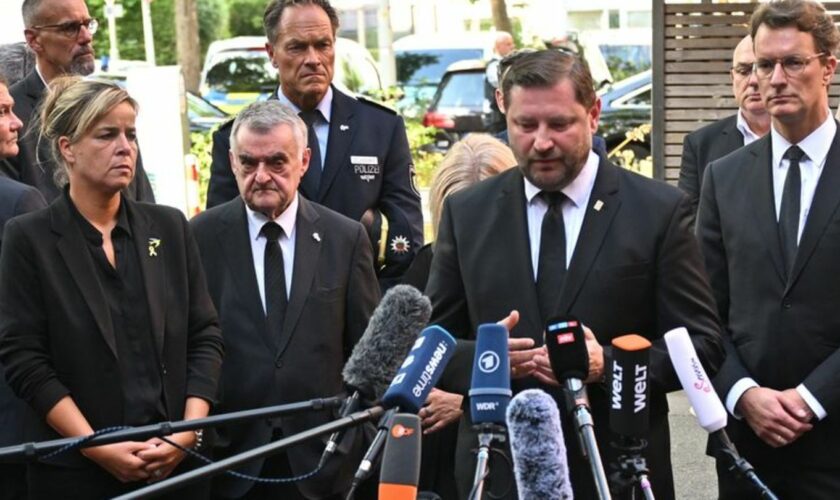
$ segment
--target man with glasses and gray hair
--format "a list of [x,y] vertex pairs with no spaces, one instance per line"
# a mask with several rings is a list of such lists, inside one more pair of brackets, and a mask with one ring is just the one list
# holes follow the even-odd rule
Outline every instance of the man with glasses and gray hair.
[[[218,413],[307,400],[343,391],[341,371],[380,297],[370,243],[363,225],[303,197],[297,190],[313,157],[307,146],[307,127],[294,111],[274,99],[252,104],[239,113],[232,126],[229,159],[240,195],[195,217],[191,222],[207,276],[209,292],[220,315],[226,350]],[[332,460],[316,476],[294,483],[270,484],[222,475],[213,481],[214,498],[333,499],[349,487],[352,471],[361,459],[360,435],[343,460]],[[216,459],[227,457],[324,423],[336,417],[328,412],[316,412],[280,419],[273,429],[266,421],[222,428],[216,450]],[[251,476],[284,477],[298,476],[315,470],[324,447],[320,440],[312,440],[279,455],[251,461],[238,470]]]
[[[840,489],[840,383],[840,279],[840,140],[837,123],[829,110],[827,93],[837,66],[836,52],[840,36],[831,16],[818,1],[786,0],[759,5],[751,20],[758,88],[771,119],[771,133],[706,167],[697,217],[697,232],[720,314],[728,354],[714,382],[731,416],[727,430],[741,453],[755,466],[757,473],[780,498],[814,499],[836,498]],[[757,498],[747,484],[739,483],[719,460],[720,499]]]
[[[36,61],[35,68],[23,79],[9,89],[15,103],[14,111],[24,124],[19,141],[20,153],[0,170],[3,175],[38,188],[49,203],[62,192],[53,179],[56,166],[48,149],[47,141],[41,141],[37,128],[29,125],[38,119],[36,114],[46,88],[54,78],[65,75],[89,76],[95,69],[95,60],[92,42],[99,25],[96,19],[91,18],[84,0],[25,0],[21,8],[25,29],[26,43],[35,54]],[[138,156],[136,176],[126,190],[126,195],[133,199],[154,202],[154,194]]]
[[733,95],[738,106],[737,113],[704,126],[686,135],[683,142],[682,159],[678,186],[689,196],[692,207],[692,213],[696,215],[703,173],[709,162],[720,158],[762,137],[769,131],[770,119],[758,90],[758,81],[753,71],[754,58],[752,37],[747,35],[738,44],[734,50],[732,60],[731,76]]

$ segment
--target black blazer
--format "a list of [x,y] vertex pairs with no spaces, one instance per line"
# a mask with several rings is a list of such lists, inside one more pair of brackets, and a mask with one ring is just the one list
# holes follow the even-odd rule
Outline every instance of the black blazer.
[[[419,194],[413,184],[414,169],[403,121],[396,113],[370,101],[352,98],[333,87],[333,96],[329,136],[324,167],[318,193],[300,191],[306,198],[357,221],[361,221],[366,211],[375,211],[374,221],[365,224],[369,231],[376,255],[381,259],[379,240],[385,238],[384,266],[376,272],[385,288],[396,283],[411,263],[413,257],[423,244],[423,221]],[[213,159],[206,206],[212,207],[238,197],[239,193],[229,160],[230,136],[232,126],[232,122],[222,126],[213,136]],[[354,163],[352,158],[360,156],[375,157],[378,161],[375,172]],[[388,234],[380,235],[380,213],[388,219]],[[404,251],[398,243],[404,239],[409,247]]]
[[720,158],[744,146],[744,139],[742,134],[737,128],[737,115],[733,115],[704,126],[686,135],[683,142],[682,157],[678,185],[689,197],[693,221],[696,215],[701,188],[701,183],[706,166],[712,161]]
[[778,234],[771,170],[771,140],[769,135],[709,165],[705,174],[698,218],[697,232],[724,328],[728,354],[715,381],[721,398],[725,398],[734,383],[744,377],[752,377],[759,385],[781,390],[804,384],[829,414],[827,418],[814,424],[814,428],[789,446],[773,449],[759,440],[745,422],[730,417],[728,428],[740,451],[746,456],[760,456],[782,462],[794,461],[808,465],[836,468],[840,463],[840,422],[837,417],[840,407],[840,279],[840,170],[840,135],[835,135],[812,202],[790,279],[786,279]]
[[[123,424],[123,403],[114,330],[103,291],[95,280],[94,264],[66,196],[60,196],[48,208],[18,217],[7,223],[0,267],[0,357],[9,385],[43,417],[64,396],[70,395],[93,428],[97,429]],[[185,218],[176,209],[127,201],[126,208],[142,270],[154,340],[163,384],[165,409],[170,420],[182,419],[186,396],[197,396],[212,402],[215,398],[223,353],[222,340],[216,313],[208,293],[196,246]],[[148,244],[152,238],[161,240],[155,255],[151,255]],[[56,437],[43,420],[40,424],[43,437]]]
[[[14,394],[5,381],[0,364],[0,446],[7,446],[30,440],[29,422],[38,418],[28,406]],[[10,219],[15,216],[45,207],[46,203],[40,193],[33,187],[0,176],[0,241],[2,241],[2,230]]]
[[[202,213],[192,220],[212,298],[219,311],[227,352],[222,378],[219,412],[228,412],[339,395],[343,390],[341,370],[353,347],[365,330],[369,318],[379,299],[379,290],[372,264],[370,244],[360,224],[301,197],[296,223],[296,243],[292,286],[283,327],[283,342],[279,346],[266,333],[264,312],[257,285],[244,202],[238,198]],[[297,483],[304,496],[315,498],[341,491],[349,486],[348,480],[361,458],[350,456],[332,460],[329,468],[310,480]],[[273,431],[267,421],[223,429],[217,457],[232,455],[269,442]],[[289,462],[295,475],[314,471],[324,447],[324,442],[314,440],[288,450]],[[290,435],[329,421],[332,416],[326,412],[311,412],[280,420],[282,435]],[[239,498],[253,486],[252,482],[223,476],[213,488],[223,497]],[[264,460],[249,461],[241,470],[252,475],[258,475]],[[336,465],[343,465],[345,470],[338,471]]]
[[[609,345],[612,338],[633,332],[653,341],[650,359],[651,393],[651,431],[647,457],[657,498],[674,497],[669,455],[666,393],[681,388],[661,337],[670,329],[685,325],[706,368],[714,373],[723,355],[713,300],[697,244],[690,227],[687,197],[675,188],[616,167],[602,158],[582,227],[556,309],[556,314],[573,314],[591,328],[602,345]],[[433,306],[432,322],[439,323],[460,339],[475,340],[478,324],[498,321],[514,308],[520,311],[520,323],[511,331],[511,337],[530,337],[539,345],[543,344],[543,333],[530,255],[523,179],[519,169],[512,169],[447,198],[437,237],[427,291]],[[608,395],[605,387],[594,383],[588,387],[601,452],[606,464],[614,459],[607,422]],[[576,498],[586,498],[594,493],[591,475],[583,464],[572,426],[563,424]],[[442,388],[467,393],[473,354],[466,341],[448,367]],[[467,467],[459,476],[468,475],[474,463],[465,452],[478,441],[469,432],[468,411],[462,424],[459,451]],[[514,393],[530,387],[539,387],[553,394],[563,409],[560,391],[528,378],[513,381]]]
[[[45,140],[38,144],[39,135],[37,128],[36,117],[47,87],[34,69],[27,77],[11,86],[9,91],[15,102],[14,112],[23,122],[22,132],[18,142],[20,149],[18,156],[9,160],[7,165],[0,165],[0,173],[17,181],[36,187],[49,203],[61,194],[61,189],[55,183],[52,176],[57,168],[61,168],[53,160],[49,145]],[[138,152],[135,177],[123,192],[129,199],[154,203],[154,194],[143,166],[142,160]]]

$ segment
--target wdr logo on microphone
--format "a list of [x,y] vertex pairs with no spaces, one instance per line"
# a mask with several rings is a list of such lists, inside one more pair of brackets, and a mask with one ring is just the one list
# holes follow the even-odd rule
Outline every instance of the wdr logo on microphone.
[[499,368],[500,364],[500,358],[495,352],[487,350],[481,354],[478,360],[478,366],[480,371],[484,373],[493,373]]

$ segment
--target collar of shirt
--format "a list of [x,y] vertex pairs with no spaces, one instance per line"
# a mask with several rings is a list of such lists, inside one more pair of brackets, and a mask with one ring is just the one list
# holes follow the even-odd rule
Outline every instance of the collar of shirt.
[[[287,239],[291,239],[294,232],[297,213],[299,204],[299,200],[297,191],[290,205],[274,220],[282,228]],[[269,221],[268,217],[261,213],[253,210],[246,205],[246,212],[248,221],[249,233],[252,242],[261,237],[260,232],[265,223]]]
[[[566,266],[570,264],[585,215],[600,163],[600,157],[595,153],[590,151],[586,162],[576,178],[561,191],[572,201],[562,205],[563,219],[566,232]],[[532,266],[535,282],[537,278],[542,221],[548,208],[544,200],[537,196],[541,190],[529,182],[527,178],[523,178],[527,204],[526,209]]]
[[[94,246],[101,247],[103,243],[103,234],[84,217],[78,209],[69,194],[69,189],[65,189],[63,194],[71,208],[71,211],[85,239]],[[119,230],[123,232],[130,238],[132,234],[125,206],[125,201],[121,198],[120,204],[117,215],[117,223],[112,232]]]
[[[819,171],[823,166],[836,132],[836,123],[833,116],[829,110],[826,120],[816,129],[801,141],[797,144],[807,156],[808,160],[814,164]],[[771,125],[772,163],[774,169],[787,168],[787,161],[782,166],[782,160],[785,153],[792,144],[777,131],[774,125]]]
[[40,69],[37,63],[35,65],[35,70],[45,87],[48,87],[48,84],[43,76],[43,74]]
[[[830,148],[837,130],[837,126],[833,115],[829,112],[825,121],[816,129],[797,144],[807,156],[800,161],[801,183],[801,194],[799,232],[798,237],[801,237],[810,210],[810,206]],[[777,220],[780,212],[783,191],[790,161],[782,158],[792,144],[785,138],[771,124],[772,166],[772,174],[774,193],[774,198]]]
[[744,145],[748,145],[761,137],[754,132],[753,132],[746,120],[743,116],[742,110],[739,109],[736,120],[736,127],[743,137],[744,141]]
[[[333,97],[333,91],[332,86],[329,86],[327,92],[319,103],[316,109],[320,111],[326,123],[329,124],[331,119],[331,105]],[[278,87],[277,92],[278,100],[283,104],[291,108],[296,114],[301,112],[300,108],[293,103],[283,94],[282,90]]]

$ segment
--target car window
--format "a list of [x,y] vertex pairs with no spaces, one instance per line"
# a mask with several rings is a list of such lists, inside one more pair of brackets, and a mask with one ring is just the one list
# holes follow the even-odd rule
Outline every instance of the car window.
[[255,52],[238,51],[219,55],[220,60],[213,65],[206,74],[205,84],[209,90],[224,93],[249,92],[272,92],[277,85],[277,77],[274,69],[264,52]]
[[187,97],[188,113],[191,118],[223,118],[227,117],[226,113],[211,104],[198,96],[188,93]]
[[483,111],[485,90],[484,85],[484,71],[477,72],[459,72],[449,74],[441,84],[441,88],[436,105],[437,109],[454,108],[465,108],[470,110],[479,112]]
[[652,87],[649,85],[644,85],[614,100],[612,103],[612,107],[617,108],[650,108],[652,101]]
[[651,106],[652,98],[652,92],[650,87],[642,92],[631,96],[623,103],[629,106]]
[[397,80],[401,83],[420,84],[424,83],[433,84],[438,83],[449,65],[455,62],[468,59],[481,59],[484,51],[480,48],[474,49],[445,49],[400,51],[396,51]]

